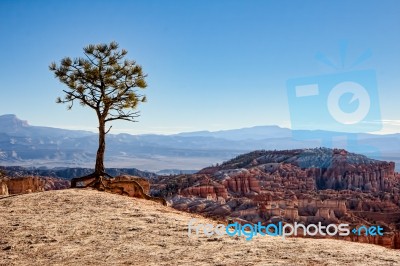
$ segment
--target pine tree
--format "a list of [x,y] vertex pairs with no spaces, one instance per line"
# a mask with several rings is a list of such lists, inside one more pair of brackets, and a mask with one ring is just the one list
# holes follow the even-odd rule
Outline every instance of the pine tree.
[[91,44],[84,48],[84,57],[73,59],[66,57],[62,59],[59,65],[53,62],[49,67],[50,71],[54,72],[56,78],[67,86],[67,89],[63,90],[65,96],[57,98],[57,103],[68,103],[68,109],[72,108],[75,102],[93,109],[97,115],[99,135],[99,144],[96,157],[95,169],[93,175],[97,180],[101,180],[106,175],[104,166],[105,142],[105,137],[112,127],[106,128],[107,121],[122,120],[136,122],[136,118],[140,115],[137,109],[139,104],[146,101],[146,97],[139,93],[138,89],[144,89],[147,85],[145,81],[146,75],[143,74],[142,67],[134,61],[125,59],[127,52],[125,49],[118,50],[119,45],[115,41],[109,44],[99,44],[95,45]]

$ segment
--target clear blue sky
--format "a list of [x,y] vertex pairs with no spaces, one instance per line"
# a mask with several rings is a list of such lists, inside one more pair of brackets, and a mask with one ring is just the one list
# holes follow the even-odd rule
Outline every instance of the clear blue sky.
[[0,5],[0,87],[1,91],[0,114],[13,113],[32,124],[69,128],[96,129],[96,119],[93,111],[76,105],[72,111],[67,111],[64,105],[56,105],[55,100],[65,86],[58,82],[47,68],[50,62],[59,60],[65,56],[77,57],[82,55],[82,48],[88,44],[115,41],[129,51],[128,56],[141,64],[148,75],[147,103],[140,107],[142,115],[139,123],[114,123],[113,133],[169,133],[200,130],[214,130],[273,124],[290,127],[290,120],[286,87],[286,80],[298,77],[331,74],[339,71],[316,60],[314,55],[320,51],[336,63],[340,62],[339,43],[346,39],[348,46],[344,70],[360,55],[370,48],[373,56],[352,70],[376,69],[382,117],[385,123],[384,132],[400,132],[400,1],[123,1],[13,1],[1,0]]

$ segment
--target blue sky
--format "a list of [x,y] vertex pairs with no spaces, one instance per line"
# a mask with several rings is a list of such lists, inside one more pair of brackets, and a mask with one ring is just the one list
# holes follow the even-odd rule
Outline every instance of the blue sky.
[[[159,133],[166,134],[185,131],[230,129],[260,125],[270,125],[291,126],[286,85],[287,80],[295,78],[322,75],[332,75],[341,71],[376,70],[380,109],[384,125],[382,133],[400,132],[400,112],[398,106],[400,95],[400,1],[394,1],[62,1],[12,1],[2,0],[0,4],[0,88],[1,92],[0,114],[13,113],[32,124],[75,129],[96,129],[96,117],[92,110],[76,105],[73,110],[67,111],[65,105],[56,105],[55,100],[64,88],[47,68],[49,64],[66,56],[77,57],[82,55],[82,48],[88,44],[115,41],[129,51],[128,57],[137,61],[148,75],[147,102],[140,107],[141,115],[138,123],[118,122],[114,124],[112,133]],[[332,61],[341,66],[340,45],[344,40],[348,44],[344,66],[336,69],[315,59],[315,55],[320,52]],[[351,64],[366,50],[372,51],[372,57],[351,69]]]

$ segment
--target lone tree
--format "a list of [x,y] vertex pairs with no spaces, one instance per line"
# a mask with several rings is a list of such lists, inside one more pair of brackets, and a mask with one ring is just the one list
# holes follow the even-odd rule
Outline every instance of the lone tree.
[[107,174],[104,167],[105,137],[112,127],[106,128],[106,123],[116,120],[124,120],[132,122],[136,122],[135,118],[139,117],[139,112],[136,110],[139,104],[146,101],[146,97],[138,93],[138,89],[143,89],[147,87],[141,65],[137,65],[135,61],[124,59],[127,51],[123,49],[119,50],[116,41],[109,44],[105,44],[89,45],[84,48],[84,57],[73,59],[69,57],[63,58],[58,66],[54,61],[49,68],[61,82],[67,86],[67,89],[63,90],[65,94],[63,98],[57,98],[57,103],[67,103],[70,110],[73,106],[74,102],[78,101],[80,105],[87,106],[95,111],[98,119],[99,142],[94,173],[88,175],[96,178],[95,185],[100,183]]

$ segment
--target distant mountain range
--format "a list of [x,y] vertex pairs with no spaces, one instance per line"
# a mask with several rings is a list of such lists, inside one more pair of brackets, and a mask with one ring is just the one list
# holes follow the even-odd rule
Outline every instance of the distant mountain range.
[[[183,133],[172,135],[153,135],[107,134],[106,166],[117,168],[134,168],[165,173],[172,173],[188,170],[192,172],[213,164],[220,163],[240,154],[259,149],[273,150],[322,147],[339,148],[344,148],[352,152],[360,153],[376,159],[394,161],[400,167],[400,134],[382,135],[343,133],[323,131],[296,131],[276,126],[258,126],[247,128],[212,132],[206,131]],[[32,126],[13,115],[9,114],[0,116],[0,165],[16,165],[32,167],[80,167],[93,168],[97,143],[97,134],[91,132],[78,130],[69,130],[46,127]]]

